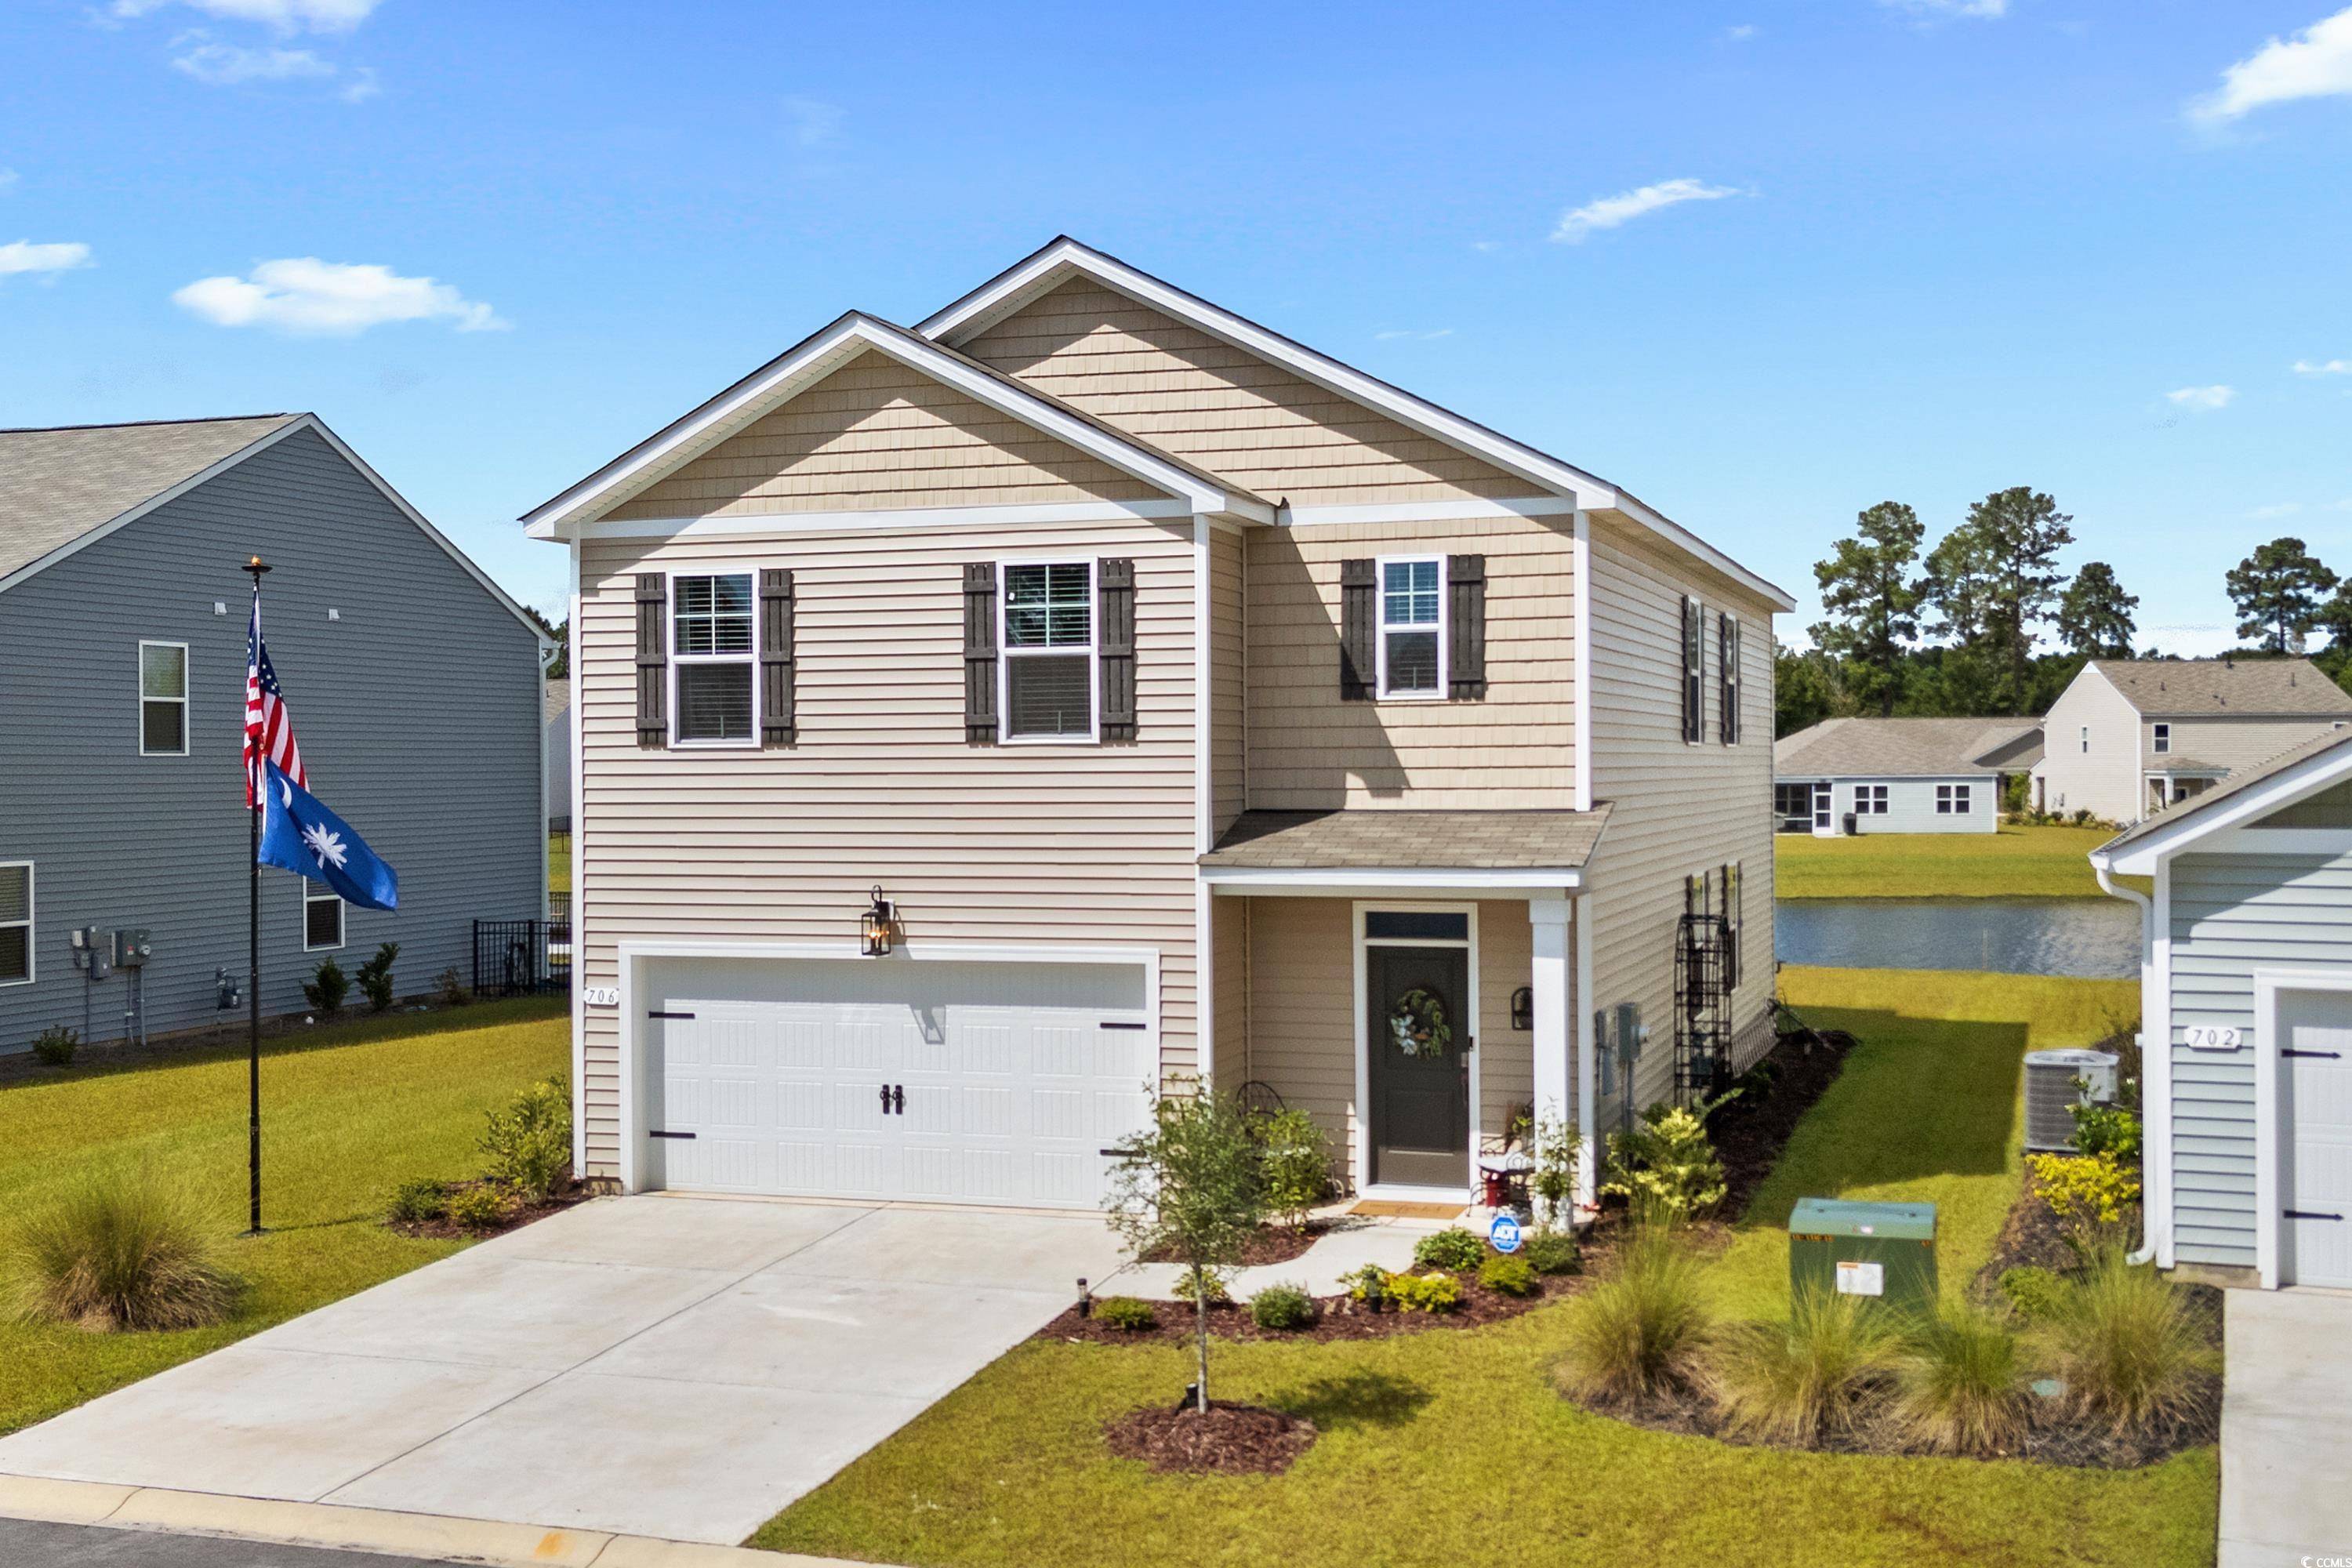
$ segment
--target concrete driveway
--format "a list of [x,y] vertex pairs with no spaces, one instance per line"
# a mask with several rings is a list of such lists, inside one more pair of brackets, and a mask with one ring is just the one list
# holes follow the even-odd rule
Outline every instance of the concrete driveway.
[[2346,1490],[2352,1475],[2352,1292],[2295,1289],[2268,1290],[2231,1289],[2225,1295],[2226,1370],[2221,1446],[2220,1568],[2270,1568],[2320,1559],[2352,1561],[2352,1502]]
[[0,1472],[734,1543],[1037,1328],[1073,1300],[1078,1277],[1101,1281],[1118,1268],[1118,1248],[1098,1216],[866,1207],[646,1195],[587,1204],[298,1319],[0,1440]]

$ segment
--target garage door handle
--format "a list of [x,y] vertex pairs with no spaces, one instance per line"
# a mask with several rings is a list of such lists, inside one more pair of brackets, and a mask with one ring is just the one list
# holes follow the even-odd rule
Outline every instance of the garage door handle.
[[647,1135],[652,1138],[660,1139],[691,1141],[696,1139],[698,1135],[694,1132],[649,1130]]
[[2342,1053],[2336,1051],[2326,1051],[2283,1047],[2280,1053],[2283,1057],[2308,1058],[2335,1059],[2340,1059]]
[[2342,1221],[2345,1216],[2339,1213],[2325,1213],[2315,1211],[2304,1211],[2288,1209],[2284,1211],[2284,1217],[2297,1219]]
[[890,1092],[892,1114],[903,1115],[905,1100],[903,1085],[893,1087]]
[[1098,1027],[1104,1029],[1142,1031],[1149,1026],[1144,1023],[1104,1020],[1099,1022]]
[[646,1014],[647,1017],[656,1019],[671,1019],[692,1020],[697,1016],[693,1012],[680,1012],[651,1010]]

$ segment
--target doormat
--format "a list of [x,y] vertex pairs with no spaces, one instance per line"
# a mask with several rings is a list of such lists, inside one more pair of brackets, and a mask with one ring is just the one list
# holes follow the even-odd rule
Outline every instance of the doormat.
[[1425,1203],[1373,1200],[1357,1202],[1348,1212],[1352,1215],[1368,1217],[1382,1217],[1440,1221],[1459,1218],[1465,1211],[1465,1206],[1458,1204]]

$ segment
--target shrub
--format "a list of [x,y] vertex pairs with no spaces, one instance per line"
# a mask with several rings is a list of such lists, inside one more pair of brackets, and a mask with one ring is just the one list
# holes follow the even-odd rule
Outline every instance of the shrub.
[[445,1217],[449,1210],[450,1184],[436,1178],[416,1177],[403,1182],[394,1188],[387,1203],[386,1216],[391,1221],[414,1223],[436,1220]]
[[1557,1224],[1568,1214],[1576,1191],[1579,1158],[1583,1143],[1581,1133],[1556,1117],[1529,1123],[1527,1149],[1534,1163],[1529,1177],[1529,1190],[1538,1205],[1538,1218],[1548,1225]]
[[2196,1405],[2214,1361],[2203,1315],[2186,1294],[2158,1276],[2151,1267],[2127,1265],[2120,1248],[2110,1248],[2098,1255],[2050,1327],[2050,1368],[2063,1380],[2070,1404],[2120,1433],[2143,1429],[2184,1415]]
[[509,1210],[509,1198],[495,1186],[483,1185],[465,1188],[451,1194],[447,1199],[446,1215],[450,1220],[467,1230],[486,1230],[497,1227],[506,1220]]
[[1580,1269],[1580,1250],[1574,1235],[1567,1230],[1539,1229],[1525,1234],[1518,1256],[1526,1260],[1536,1273],[1548,1276],[1574,1274]]
[[45,1066],[63,1068],[70,1065],[79,1045],[79,1033],[70,1027],[54,1026],[44,1031],[34,1038],[31,1044],[32,1053],[37,1062]]
[[2140,1196],[2141,1185],[2137,1171],[2121,1166],[2111,1152],[2092,1156],[2034,1154],[2026,1157],[2035,1178],[2037,1192],[2079,1251],[2098,1244],[2108,1231],[2122,1223],[2126,1209]]
[[1536,1293],[1538,1288],[1537,1272],[1529,1262],[1522,1257],[1496,1255],[1486,1258],[1478,1265],[1477,1279],[1482,1287],[1513,1297],[1526,1297]]
[[1728,1188],[1724,1169],[1706,1135],[1706,1118],[1732,1096],[1728,1094],[1690,1109],[1654,1105],[1632,1130],[1609,1136],[1607,1163],[1609,1178],[1601,1191],[1626,1197],[1638,1213],[1655,1207],[1675,1220],[1703,1214],[1723,1199]]
[[1999,1277],[1999,1288],[2003,1297],[2020,1315],[2030,1321],[2045,1322],[2054,1319],[2065,1307],[2068,1283],[2050,1269],[2031,1265],[2008,1268]]
[[1226,1269],[1212,1266],[1188,1266],[1172,1284],[1177,1299],[1186,1302],[1194,1302],[1205,1308],[1230,1304],[1231,1299]]
[[456,965],[451,965],[436,974],[434,983],[436,1002],[444,1006],[460,1006],[469,1004],[471,994]]
[[332,1015],[340,1010],[349,989],[349,981],[335,960],[330,957],[318,965],[314,980],[303,984],[303,993],[313,1007],[324,1014]]
[[1415,1266],[1454,1271],[1463,1271],[1477,1268],[1486,1254],[1486,1244],[1474,1233],[1458,1226],[1423,1237],[1414,1246],[1413,1261]]
[[399,951],[399,944],[393,942],[383,942],[372,958],[361,965],[356,972],[357,982],[373,1012],[380,1013],[388,1009],[394,999],[393,966]]
[[1254,1133],[1260,1148],[1260,1166],[1266,1206],[1281,1223],[1295,1229],[1305,1227],[1309,1211],[1327,1197],[1331,1190],[1329,1138],[1323,1129],[1303,1110],[1286,1109],[1255,1119]]
[[1560,1386],[1569,1393],[1594,1400],[1635,1401],[1691,1380],[1712,1328],[1700,1285],[1701,1267],[1677,1229],[1668,1224],[1636,1225],[1622,1247],[1612,1276],[1588,1293],[1567,1323],[1567,1353],[1557,1372]]
[[1260,1329],[1288,1331],[1304,1329],[1312,1325],[1317,1316],[1316,1305],[1303,1285],[1288,1282],[1272,1284],[1259,1292],[1251,1300],[1250,1308],[1253,1320]]
[[1893,1412],[1897,1426],[1913,1445],[1943,1453],[1990,1454],[2009,1447],[2023,1433],[2028,1398],[2016,1338],[1993,1310],[1964,1303],[1921,1325],[1905,1346],[1898,1362],[1898,1392]]
[[1092,1315],[1112,1328],[1132,1332],[1145,1331],[1158,1327],[1157,1311],[1152,1303],[1133,1297],[1115,1296],[1101,1299],[1094,1304]]
[[569,1081],[562,1076],[551,1076],[521,1090],[505,1110],[488,1113],[488,1126],[480,1146],[486,1157],[485,1178],[523,1198],[536,1200],[550,1196],[570,1173],[572,1154],[572,1122]]
[[1388,1298],[1395,1302],[1401,1310],[1439,1314],[1450,1313],[1460,1306],[1464,1295],[1460,1280],[1451,1273],[1423,1275],[1400,1273],[1389,1275],[1385,1283]]
[[1852,1431],[1866,1402],[1892,1364],[1893,1336],[1883,1314],[1870,1310],[1864,1297],[1811,1290],[1796,1295],[1787,1321],[1741,1323],[1725,1336],[1718,1353],[1717,1397],[1729,1429],[1745,1436],[1811,1446],[1825,1434]]
[[2136,1166],[2139,1162],[2143,1131],[2139,1117],[2126,1107],[2076,1103],[2067,1107],[2075,1125],[2071,1141],[2079,1153],[2087,1156],[2108,1156],[2120,1166]]
[[1376,1310],[1388,1299],[1389,1272],[1377,1264],[1367,1264],[1342,1276],[1340,1283],[1350,1299],[1369,1304]]
[[15,1247],[26,1311],[94,1330],[179,1330],[208,1325],[227,1317],[236,1304],[239,1281],[217,1261],[205,1219],[182,1191],[143,1171],[84,1178],[24,1226]]

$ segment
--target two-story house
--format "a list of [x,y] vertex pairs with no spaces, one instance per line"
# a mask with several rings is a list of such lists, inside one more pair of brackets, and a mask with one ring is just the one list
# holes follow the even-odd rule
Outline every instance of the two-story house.
[[2127,826],[2210,788],[2233,772],[2266,761],[2352,720],[2352,698],[2305,658],[2222,658],[2191,660],[2090,660],[2045,715],[2043,756],[2032,769],[2033,803],[2039,809],[2066,813],[2086,810],[2096,816]]
[[852,311],[530,512],[528,531],[568,547],[573,578],[579,1163],[628,1186],[1092,1207],[1110,1143],[1147,1118],[1152,1086],[1194,1079],[1316,1113],[1360,1192],[1456,1201],[1528,1111],[1601,1132],[1633,1108],[1717,1083],[1768,1044],[1772,973],[1770,617],[1790,597],[1622,489],[1071,240],[1059,239],[908,331]]
[[265,869],[259,908],[261,1005],[273,1015],[304,1008],[303,982],[330,959],[348,973],[387,940],[401,945],[394,979],[401,994],[425,994],[446,967],[473,974],[474,921],[536,918],[544,912],[545,839],[540,808],[541,635],[525,613],[314,415],[272,416],[0,432],[0,1052],[18,1052],[56,1026],[98,1040],[179,1031],[236,1017],[248,969],[250,827],[241,783],[251,556],[266,559],[265,631],[312,786],[401,873],[397,911],[348,908],[322,884]]

